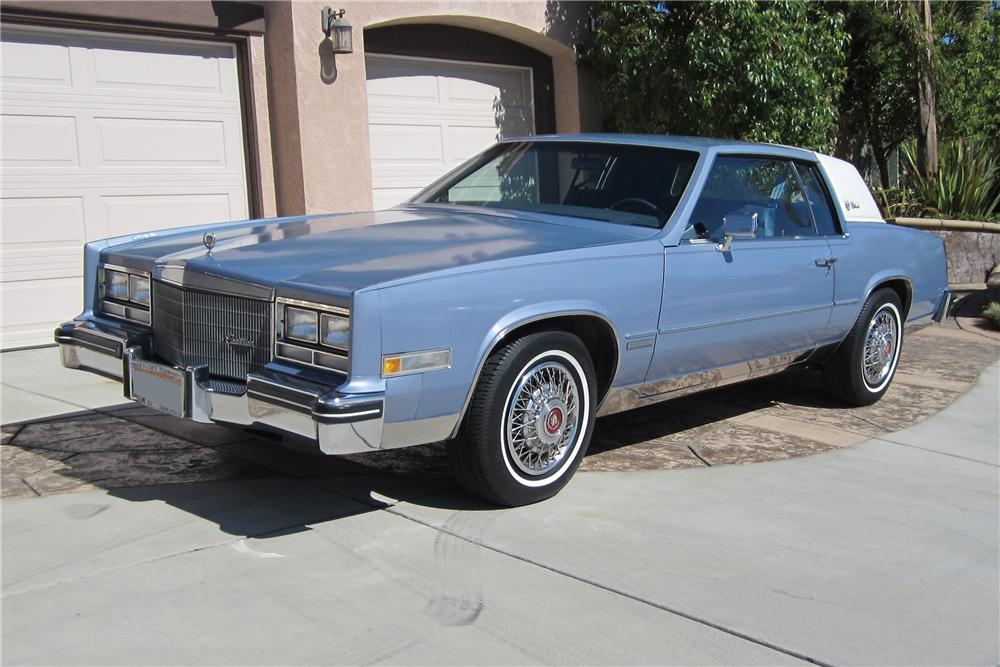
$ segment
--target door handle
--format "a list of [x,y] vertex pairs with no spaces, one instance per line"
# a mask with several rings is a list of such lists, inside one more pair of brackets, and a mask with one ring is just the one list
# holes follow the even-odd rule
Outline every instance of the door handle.
[[837,257],[832,257],[828,258],[820,258],[815,260],[815,265],[819,267],[824,267],[828,268],[833,266],[837,261]]

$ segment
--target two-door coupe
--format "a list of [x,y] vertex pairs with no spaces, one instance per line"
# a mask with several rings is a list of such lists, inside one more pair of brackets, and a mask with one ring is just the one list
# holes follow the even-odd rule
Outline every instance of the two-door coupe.
[[183,228],[88,243],[85,252],[85,311],[55,331],[64,365],[120,378],[127,398],[180,417],[268,431],[332,454],[355,453],[445,441],[456,476],[469,490],[501,505],[519,505],[550,497],[566,484],[586,452],[595,417],[800,366],[822,366],[832,394],[850,405],[870,404],[883,396],[893,378],[905,330],[941,319],[950,305],[943,241],[930,233],[887,225],[858,172],[846,162],[798,148],[693,138],[615,135],[539,136],[500,142],[439,180],[405,204],[382,212],[303,216]]

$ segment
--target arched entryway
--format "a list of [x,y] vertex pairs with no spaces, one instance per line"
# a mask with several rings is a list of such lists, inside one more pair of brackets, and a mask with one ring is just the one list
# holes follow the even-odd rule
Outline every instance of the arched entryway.
[[501,138],[556,131],[552,57],[524,44],[487,32],[456,26],[432,24],[394,24],[364,29],[364,37],[374,206],[377,210],[401,202],[446,172]]

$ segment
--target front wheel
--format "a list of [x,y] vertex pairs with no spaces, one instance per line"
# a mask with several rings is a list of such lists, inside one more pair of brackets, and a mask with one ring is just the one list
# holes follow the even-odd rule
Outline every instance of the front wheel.
[[857,406],[870,405],[879,400],[889,387],[895,372],[903,342],[902,308],[898,295],[892,289],[882,288],[871,294],[853,328],[837,351],[823,369],[827,386],[832,393],[846,403]]
[[499,505],[516,506],[536,502],[553,496],[566,484],[579,465],[587,449],[594,423],[595,372],[589,354],[580,339],[566,332],[551,331],[530,334],[506,344],[491,354],[482,371],[457,439],[448,443],[449,460],[455,477],[469,491]]

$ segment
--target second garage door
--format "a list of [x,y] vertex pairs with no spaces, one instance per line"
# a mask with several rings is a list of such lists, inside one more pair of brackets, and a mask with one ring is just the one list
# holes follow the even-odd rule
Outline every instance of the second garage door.
[[378,209],[387,208],[407,199],[440,176],[501,138],[534,134],[535,125],[531,68],[460,62],[433,59],[369,54],[366,59],[374,207]]
[[2,316],[0,348],[50,343],[54,324],[78,314],[82,306],[82,245],[89,240],[183,225],[248,218],[243,129],[235,48],[230,44],[23,27],[5,25],[2,37],[2,270]]

